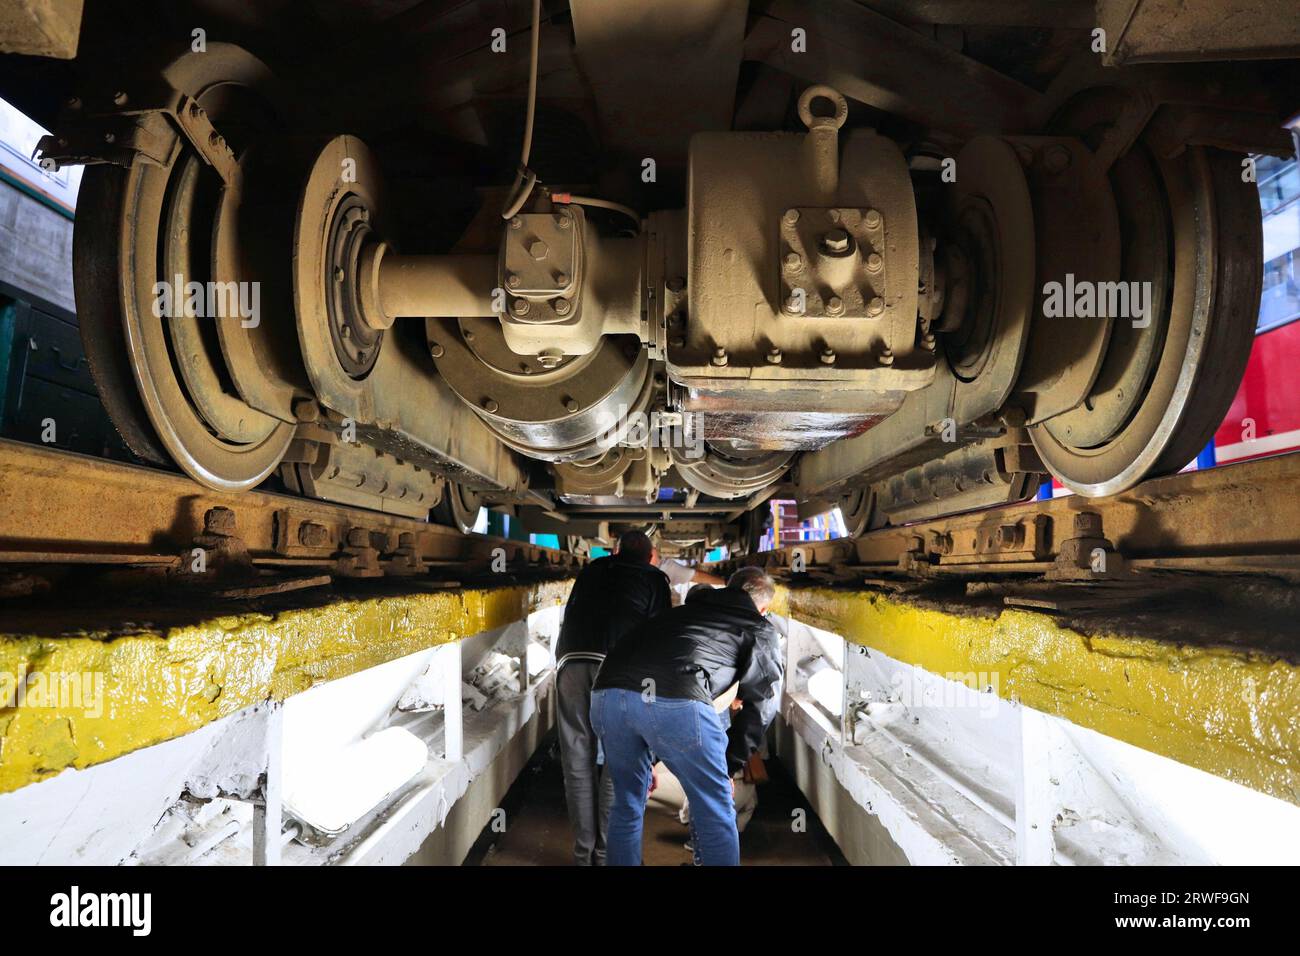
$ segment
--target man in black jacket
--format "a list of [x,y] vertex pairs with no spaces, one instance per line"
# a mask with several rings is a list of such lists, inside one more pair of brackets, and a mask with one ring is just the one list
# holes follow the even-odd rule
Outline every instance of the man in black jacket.
[[603,865],[605,858],[605,834],[613,791],[611,776],[597,765],[597,738],[590,721],[591,690],[598,670],[608,653],[627,632],[670,607],[670,592],[667,577],[652,564],[655,552],[648,537],[642,532],[629,532],[621,536],[616,554],[593,561],[580,573],[570,593],[556,650],[558,669],[556,681],[558,733],[567,807],[575,841],[574,852],[577,865]]
[[[774,628],[764,617],[775,593],[772,579],[759,568],[744,568],[734,574],[724,589],[692,591],[686,602],[626,635],[606,657],[592,693],[591,719],[603,745],[607,772],[613,776],[614,794],[606,840],[609,865],[639,865],[644,811],[651,774],[651,754],[656,755],[681,782],[690,802],[697,858],[703,865],[739,865],[739,845],[730,778],[761,745],[765,715],[782,674]],[[741,707],[726,732],[712,705],[712,700],[737,681]]]

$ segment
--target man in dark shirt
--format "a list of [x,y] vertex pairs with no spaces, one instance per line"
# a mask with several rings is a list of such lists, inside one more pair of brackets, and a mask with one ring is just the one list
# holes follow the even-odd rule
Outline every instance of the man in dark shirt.
[[670,607],[670,592],[667,577],[652,564],[655,554],[649,538],[642,532],[629,532],[621,536],[616,555],[596,559],[582,570],[570,593],[556,650],[558,669],[556,681],[558,734],[567,808],[575,839],[574,852],[577,865],[604,865],[605,834],[613,788],[609,772],[601,773],[597,760],[598,741],[590,721],[591,690],[597,672],[607,654],[627,632]]
[[[774,582],[759,568],[744,568],[734,574],[724,589],[692,591],[686,602],[631,632],[608,654],[597,677],[592,697],[591,721],[603,744],[607,772],[613,776],[614,794],[606,840],[609,865],[640,865],[643,817],[651,775],[651,754],[656,755],[681,782],[690,802],[697,858],[703,865],[739,865],[739,844],[730,778],[761,744],[765,715],[782,672],[774,629],[764,616],[774,596]],[[742,705],[726,732],[712,706],[712,700],[736,681]]]

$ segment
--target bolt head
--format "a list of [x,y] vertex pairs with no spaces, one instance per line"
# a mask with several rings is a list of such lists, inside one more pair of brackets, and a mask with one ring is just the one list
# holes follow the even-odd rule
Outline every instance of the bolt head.
[[867,269],[872,272],[877,272],[883,267],[883,259],[878,253],[872,252],[867,258]]
[[881,314],[884,310],[885,306],[882,298],[878,297],[874,297],[869,301],[867,309],[868,314],[873,316]]
[[781,364],[783,358],[782,351],[778,348],[773,347],[767,354],[767,361],[771,364]]
[[727,365],[728,357],[725,349],[720,347],[715,350],[711,360],[712,364],[719,367]]
[[511,273],[506,277],[506,284],[508,288],[516,288],[520,285],[521,281],[518,275]]
[[127,93],[123,91],[119,91],[114,94],[113,99],[114,104],[118,106],[125,106],[129,98]]
[[514,299],[511,304],[511,313],[517,316],[523,316],[528,314],[531,307],[527,299]]
[[489,413],[496,413],[499,407],[498,403],[490,397],[483,399],[481,405],[484,410]]
[[879,357],[880,364],[884,366],[892,366],[894,363],[894,355],[889,347],[885,346],[881,351]]
[[522,228],[522,219],[518,216],[514,216],[509,223],[510,228],[516,230]]
[[567,286],[570,281],[570,275],[561,271],[554,274],[554,281],[561,286]]
[[571,220],[570,215],[563,213],[556,213],[556,219],[557,227],[562,230],[567,230],[571,225]]
[[803,268],[803,259],[797,252],[791,251],[784,256],[784,264],[787,270],[791,272],[796,272]]
[[548,254],[549,250],[547,244],[541,240],[535,240],[529,246],[528,250],[530,255],[537,260],[543,260]]
[[567,396],[564,400],[564,408],[571,414],[576,413],[579,409],[579,404],[576,399]]
[[544,351],[537,354],[538,363],[544,368],[551,369],[558,367],[562,358],[562,354],[556,349],[551,351]]
[[826,302],[827,310],[830,314],[840,314],[843,310],[843,302],[841,298],[836,296],[833,296]]
[[445,354],[445,350],[443,346],[437,343],[430,343],[430,354],[435,359],[440,358]]
[[789,225],[794,225],[799,221],[800,215],[799,210],[792,208],[791,209],[787,209],[783,215],[783,221]]
[[553,306],[555,313],[561,316],[565,316],[570,313],[572,306],[569,300],[561,297],[555,300]]
[[823,364],[830,365],[834,364],[836,360],[836,353],[831,348],[825,348],[820,355],[820,359]]
[[878,210],[870,209],[864,214],[864,223],[868,228],[873,229],[878,228],[882,222],[882,217]]
[[828,252],[839,254],[848,252],[851,246],[851,239],[847,231],[843,229],[833,229],[822,235],[822,246]]

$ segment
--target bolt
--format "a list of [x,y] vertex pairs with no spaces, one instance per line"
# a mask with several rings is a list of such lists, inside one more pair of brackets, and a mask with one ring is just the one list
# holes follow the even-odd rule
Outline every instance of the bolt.
[[569,300],[561,297],[554,301],[553,306],[555,313],[560,316],[565,316],[569,314],[571,310],[571,304]]
[[842,229],[833,229],[822,236],[822,246],[828,252],[839,254],[848,252],[850,248],[850,238],[848,232]]
[[519,216],[515,216],[510,220],[509,224],[511,229],[519,230],[522,226],[522,220]]
[[728,362],[728,358],[726,350],[722,347],[718,347],[713,354],[711,361],[713,365],[721,367],[726,366]]
[[345,339],[351,339],[351,331],[349,326],[345,325],[341,327],[340,332],[341,337]]
[[79,97],[73,96],[66,99],[66,105],[69,109],[78,110],[82,107],[82,102]]
[[868,302],[867,311],[869,315],[874,316],[881,314],[884,310],[885,306],[883,300],[879,297],[874,297]]
[[474,341],[475,335],[472,331],[467,330],[462,333],[464,338],[467,342]]
[[557,225],[559,229],[564,230],[570,229],[571,221],[569,215],[562,213],[556,214]]
[[837,315],[843,312],[844,305],[842,299],[836,296],[832,296],[826,303],[828,314]]
[[430,354],[435,359],[441,358],[445,353],[444,347],[437,343],[430,343]]
[[921,342],[923,348],[929,351],[934,351],[936,347],[936,338],[934,334],[926,332],[922,337]]
[[567,273],[560,271],[562,272],[556,272],[554,276],[554,280],[558,286],[567,286],[570,281],[570,277]]
[[828,209],[828,218],[833,223],[840,223],[842,219],[842,215],[840,210],[836,208]]
[[224,138],[220,134],[213,130],[209,137],[209,144],[215,149],[220,150],[224,148],[225,144]]
[[894,362],[894,356],[891,349],[887,346],[886,346],[881,349],[879,356],[879,363],[884,366],[892,366]]
[[579,403],[574,398],[566,396],[563,401],[565,409],[571,414],[576,413],[579,409]]
[[308,423],[318,421],[320,416],[320,408],[313,399],[302,397],[295,400],[292,405],[292,410],[297,421]]
[[800,215],[799,211],[796,209],[790,208],[792,209],[787,209],[783,215],[783,221],[789,225],[794,225],[799,221]]
[[117,91],[113,97],[113,103],[118,106],[125,106],[129,98],[127,93],[123,91]]
[[803,266],[803,259],[797,252],[791,251],[786,254],[784,258],[784,264],[787,270],[791,272],[797,272],[801,270]]
[[507,276],[506,283],[507,287],[513,289],[518,288],[521,282],[520,277],[516,274],[511,273]]
[[324,548],[330,544],[330,537],[328,529],[324,526],[314,522],[305,522],[299,526],[298,537],[300,545],[311,548]]
[[511,313],[517,316],[524,316],[528,314],[530,310],[530,303],[525,299],[517,299],[512,300],[511,307]]
[[868,229],[876,229],[881,225],[882,217],[878,210],[870,209],[864,214],[864,223]]
[[823,364],[832,365],[836,362],[836,353],[831,348],[825,348],[820,355],[820,359]]
[[796,314],[800,311],[800,297],[792,293],[784,302],[784,308],[787,313]]
[[205,513],[204,524],[204,531],[209,534],[232,535],[235,531],[235,513],[229,508],[219,506],[210,509]]
[[1071,165],[1072,158],[1068,149],[1062,145],[1056,144],[1049,147],[1044,154],[1044,165],[1050,173],[1061,173]]
[[1080,538],[1102,538],[1102,525],[1101,516],[1093,512],[1079,512],[1074,515],[1074,536]]
[[484,410],[490,414],[496,413],[499,407],[498,403],[492,398],[489,397],[482,400],[481,405]]
[[345,278],[345,270],[340,266],[336,266],[333,270],[333,278],[335,282],[343,282]]
[[553,369],[557,367],[561,361],[562,355],[558,350],[550,350],[537,353],[537,360],[542,367],[548,369]]
[[189,112],[190,116],[196,119],[203,115],[203,110],[196,101],[191,101],[188,112]]
[[113,144],[116,138],[114,133],[109,132],[104,134],[104,141],[109,144]]
[[781,349],[774,347],[770,349],[767,355],[767,361],[771,364],[777,365],[781,364],[783,358]]
[[549,250],[545,242],[541,240],[534,240],[529,247],[529,253],[534,259],[539,260],[544,259],[547,255]]
[[354,528],[349,529],[347,533],[346,540],[348,547],[355,548],[368,548],[371,544],[371,539],[370,532],[363,528]]
[[866,264],[868,271],[877,272],[883,267],[883,258],[877,253],[873,252],[867,256]]

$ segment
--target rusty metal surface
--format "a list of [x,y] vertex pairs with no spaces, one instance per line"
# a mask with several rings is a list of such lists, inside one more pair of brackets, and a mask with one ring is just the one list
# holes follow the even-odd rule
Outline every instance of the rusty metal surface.
[[[809,82],[830,84],[852,99],[936,129],[967,135],[993,130],[1017,131],[1025,129],[1029,117],[1038,109],[1042,94],[874,11],[846,0],[826,0],[813,5],[784,0],[773,0],[751,27],[745,42],[745,58],[763,62]],[[791,50],[791,30],[798,28],[807,30],[807,54]]]
[[[557,570],[577,568],[578,557],[522,542],[472,535],[418,520],[258,491],[232,495],[211,491],[178,475],[0,440],[0,562],[175,565],[207,534],[236,539],[254,566],[289,568],[327,568],[343,574],[408,573],[446,566],[461,574],[487,569],[499,547],[508,565]],[[230,511],[214,524],[211,512]]]
[[1107,64],[1291,57],[1300,54],[1300,11],[1293,0],[1097,0],[1098,22],[1107,32]]
[[[894,572],[913,575],[1010,573],[1043,574],[1056,568],[1063,553],[1072,560],[1070,540],[1097,538],[1109,557],[1120,556],[1122,566],[1137,568],[1245,572],[1292,577],[1300,554],[1300,455],[1286,455],[1154,479],[1111,498],[1091,499],[1074,496],[1032,502],[873,532],[858,539],[806,543],[742,559],[786,573],[799,562],[814,575],[847,578]],[[1086,514],[1096,515],[1100,533],[1090,525],[1082,535],[1077,522]],[[1112,578],[1121,567],[1109,560],[1105,572],[1083,577]]]
[[0,52],[71,59],[76,55],[80,30],[83,0],[41,0],[41,2],[25,2],[7,3],[0,7]]

